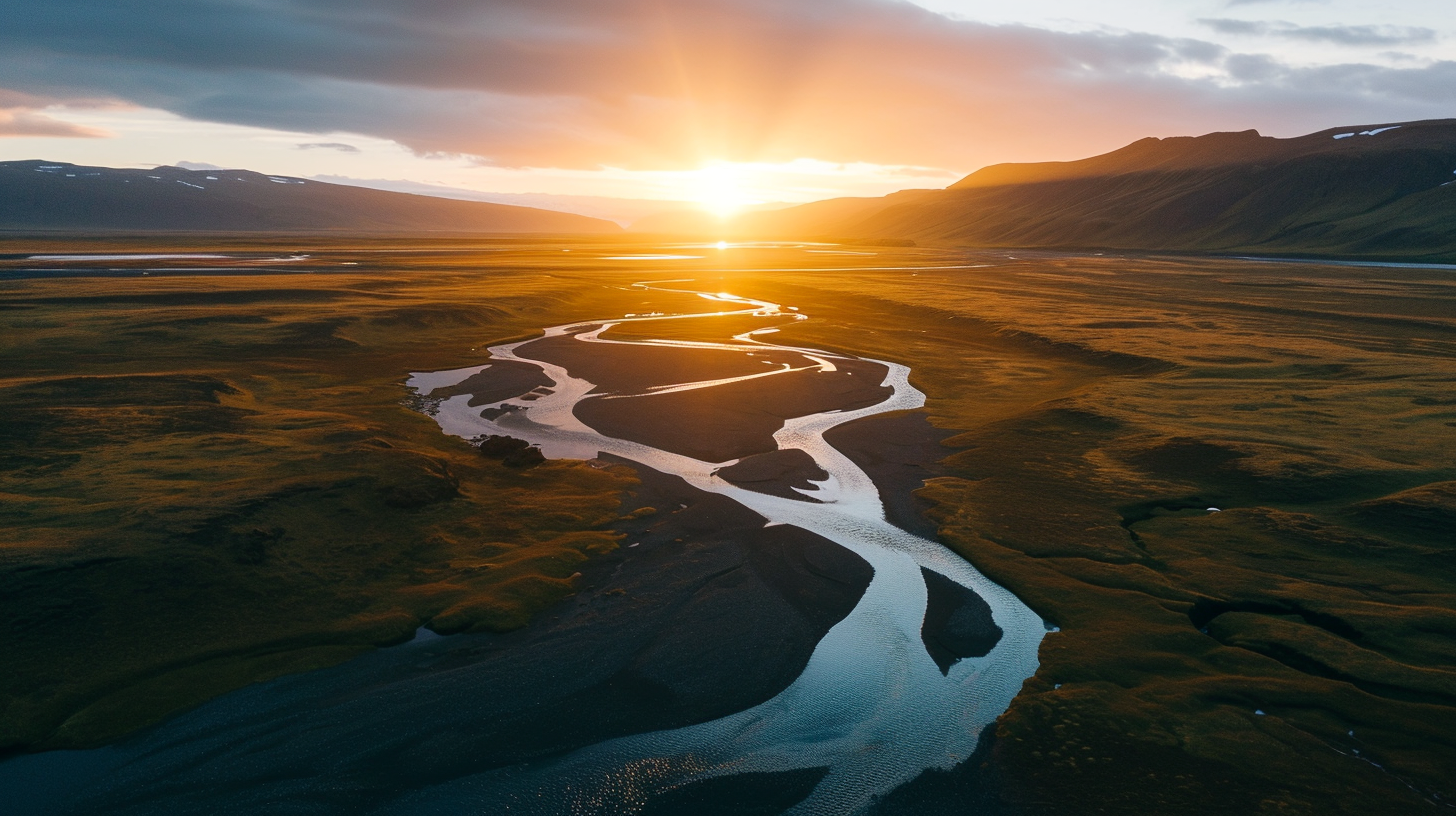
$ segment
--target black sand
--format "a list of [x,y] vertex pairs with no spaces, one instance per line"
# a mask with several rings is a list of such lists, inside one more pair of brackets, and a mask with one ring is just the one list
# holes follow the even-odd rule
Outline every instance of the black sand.
[[[787,419],[835,409],[851,410],[876,404],[889,397],[890,389],[880,387],[884,368],[870,363],[838,363],[840,372],[803,371],[695,390],[628,399],[598,399],[582,401],[574,410],[578,418],[603,434],[642,443],[709,462],[719,462],[777,450],[773,436]],[[642,401],[651,400],[651,416],[672,417],[671,421],[643,422],[649,408]]]
[[731,484],[761,493],[806,501],[816,501],[793,488],[813,489],[812,480],[825,480],[828,476],[827,472],[818,466],[810,455],[802,450],[791,449],[754,455],[740,460],[735,464],[715,470],[715,475]]
[[927,479],[944,474],[944,470],[938,463],[950,453],[942,442],[956,433],[936,428],[930,424],[925,414],[919,411],[876,415],[834,427],[825,433],[825,440],[865,471],[876,484],[889,521],[904,530],[932,540],[936,538],[936,525],[924,515],[931,503],[914,495]]
[[[818,640],[856,604],[873,572],[859,557],[818,536],[790,526],[762,527],[762,519],[726,498],[697,491],[676,478],[639,468],[643,480],[631,503],[658,511],[623,523],[623,549],[590,564],[583,592],[528,628],[511,634],[435,637],[368,655],[342,666],[255,686],[202,707],[111,749],[131,761],[125,771],[90,779],[79,776],[71,787],[85,795],[70,813],[260,813],[282,800],[298,802],[304,813],[355,814],[425,787],[496,768],[551,759],[573,749],[619,736],[704,722],[747,709],[774,696],[798,677]],[[735,780],[735,796],[762,800],[756,780]],[[813,778],[794,776],[791,790],[807,796]],[[664,801],[653,813],[697,813]],[[791,803],[781,793],[766,800],[774,813]]]

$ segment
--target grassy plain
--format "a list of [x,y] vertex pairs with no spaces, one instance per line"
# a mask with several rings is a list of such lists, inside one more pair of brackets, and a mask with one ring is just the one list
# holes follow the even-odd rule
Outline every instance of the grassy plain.
[[956,430],[946,476],[924,487],[943,540],[1061,629],[1042,644],[1042,667],[1000,723],[993,765],[1008,798],[1024,813],[1424,813],[1452,808],[1451,769],[1456,767],[1456,350],[1456,272],[1439,270],[1002,253],[969,258],[984,268],[777,275],[765,296],[812,302],[816,319],[785,329],[787,335],[911,364],[935,424]]
[[[373,647],[406,641],[424,622],[443,632],[519,627],[538,609],[573,592],[573,574],[589,554],[617,546],[610,529],[627,476],[567,462],[518,471],[482,457],[408,405],[407,373],[479,363],[488,342],[548,325],[584,296],[577,283],[500,263],[484,272],[480,260],[524,249],[475,244],[468,255],[440,245],[418,254],[376,253],[325,243],[322,257],[284,266],[248,265],[229,275],[163,274],[161,266],[196,266],[200,261],[110,262],[102,266],[159,270],[116,277],[30,278],[0,282],[0,318],[6,327],[0,349],[0,604],[5,622],[0,690],[0,746],[7,748],[95,745],[232,688],[276,675],[335,663]],[[276,246],[239,242],[204,247],[277,256]],[[78,251],[78,245],[25,243],[21,252]],[[198,251],[196,245],[121,245],[149,252]],[[117,250],[117,245],[84,244],[84,251]]]
[[[694,277],[709,287],[801,307],[810,319],[782,325],[776,339],[909,363],[935,425],[951,430],[944,476],[925,487],[942,539],[1060,628],[1043,642],[1041,669],[1001,721],[988,767],[1012,813],[1421,813],[1448,808],[1456,736],[1456,279],[1451,271],[1205,260],[885,249],[875,256],[811,254],[799,249],[672,250],[700,260],[611,262],[627,245],[313,241],[308,262],[247,268],[242,275],[24,279],[0,283],[3,490],[0,601],[8,622],[0,735],[9,747],[92,744],[239,684],[327,663],[408,637],[416,629],[512,628],[570,591],[577,564],[607,547],[627,476],[562,462],[518,472],[482,458],[406,405],[405,373],[474,364],[485,345],[557,322],[637,311],[630,280]],[[274,244],[206,247],[271,253]]]

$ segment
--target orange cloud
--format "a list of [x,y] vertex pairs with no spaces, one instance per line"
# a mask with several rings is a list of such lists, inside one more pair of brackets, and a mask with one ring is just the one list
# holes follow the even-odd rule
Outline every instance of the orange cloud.
[[58,137],[97,138],[109,135],[104,131],[59,120],[39,110],[55,102],[33,95],[0,88],[0,137]]
[[110,135],[104,131],[59,120],[38,112],[24,109],[12,109],[0,108],[0,137],[57,137],[100,138]]
[[60,100],[41,97],[0,87],[0,137],[46,137],[101,138],[111,135],[105,131],[56,119],[42,111],[47,107],[61,103],[81,107],[94,107],[110,105],[116,103],[91,99]]

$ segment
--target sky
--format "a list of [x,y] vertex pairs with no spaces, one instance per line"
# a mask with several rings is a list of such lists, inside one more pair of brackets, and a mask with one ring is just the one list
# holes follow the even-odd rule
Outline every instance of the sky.
[[1282,138],[1332,127],[1456,116],[1456,19],[1448,0],[916,0],[294,0],[0,0],[0,160],[35,158],[112,166],[217,166],[403,188],[426,185],[510,196],[549,194],[567,208],[572,197],[679,200],[722,213],[750,203],[801,201],[945,185],[985,165],[1010,161],[1069,160],[1112,150],[1139,138],[1250,129]]

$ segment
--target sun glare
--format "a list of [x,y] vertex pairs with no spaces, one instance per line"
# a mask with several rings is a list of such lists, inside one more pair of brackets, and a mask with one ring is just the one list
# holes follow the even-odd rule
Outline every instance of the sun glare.
[[720,218],[730,217],[746,206],[755,203],[747,189],[750,181],[748,172],[743,166],[725,162],[715,162],[695,172],[697,185],[695,196],[701,208]]

